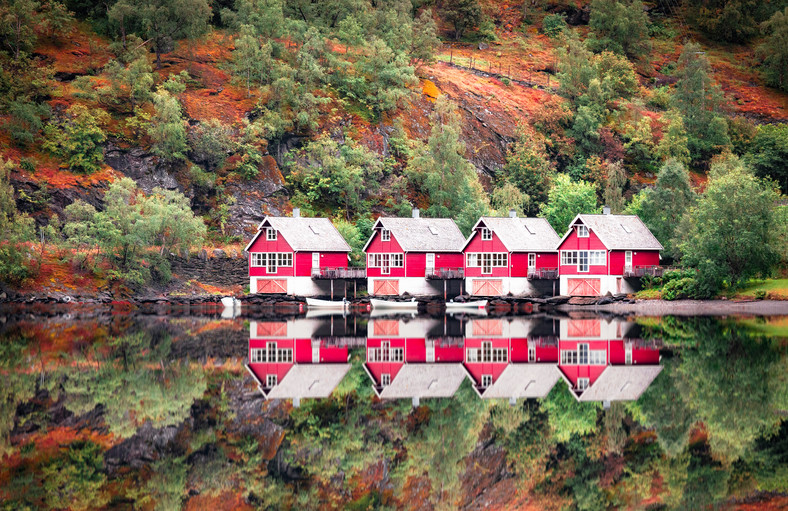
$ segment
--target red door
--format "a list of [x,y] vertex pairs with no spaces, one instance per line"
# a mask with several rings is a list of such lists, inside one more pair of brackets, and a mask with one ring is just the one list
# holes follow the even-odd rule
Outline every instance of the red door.
[[265,294],[287,294],[287,279],[258,279],[258,293]]
[[503,295],[502,290],[502,280],[473,280],[473,294],[481,296],[499,296]]
[[375,280],[373,293],[376,295],[399,295],[399,280]]

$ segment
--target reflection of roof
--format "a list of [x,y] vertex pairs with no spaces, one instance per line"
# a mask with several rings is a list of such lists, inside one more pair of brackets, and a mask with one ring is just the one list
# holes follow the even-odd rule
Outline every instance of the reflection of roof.
[[578,220],[588,227],[600,239],[607,249],[632,250],[640,249],[657,250],[663,250],[662,246],[644,223],[635,215],[599,215],[579,214],[571,225],[575,224]]
[[266,397],[270,399],[292,399],[315,398],[327,398],[341,381],[350,369],[351,364],[337,364],[297,364],[293,365],[282,380],[267,392]]
[[556,232],[544,218],[496,217],[482,217],[480,222],[495,233],[509,251],[555,251],[560,239]]
[[269,225],[277,230],[283,237],[294,251],[313,251],[328,252],[332,251],[347,252],[352,250],[330,220],[326,218],[286,217],[272,217],[268,216],[262,221],[258,232],[246,248],[247,251],[263,231],[262,229]]
[[486,399],[505,398],[538,398],[545,397],[560,378],[561,374],[555,364],[519,363],[513,363],[508,365],[495,382],[483,391],[482,397]]
[[390,385],[383,387],[379,394],[381,398],[388,399],[411,398],[451,397],[458,389],[465,375],[462,365],[458,363],[428,363],[424,364],[404,364],[392,381]]
[[608,366],[591,386],[580,394],[579,401],[633,401],[638,399],[662,370],[662,366],[658,365],[639,366],[635,365],[625,366]]
[[376,223],[376,227],[380,225],[391,232],[403,251],[410,252],[461,252],[466,240],[453,220],[445,218],[404,218],[380,217]]

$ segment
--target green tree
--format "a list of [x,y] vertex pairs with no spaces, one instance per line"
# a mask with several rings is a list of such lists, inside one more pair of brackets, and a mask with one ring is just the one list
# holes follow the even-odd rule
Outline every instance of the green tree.
[[9,0],[0,4],[0,40],[5,48],[10,51],[13,56],[14,60],[18,61],[32,49],[37,40],[37,33],[52,35],[65,35],[68,31],[72,16],[62,3],[52,0],[42,2],[35,0]]
[[659,171],[654,188],[650,188],[643,191],[643,198],[635,212],[662,244],[665,249],[663,253],[666,258],[673,260],[678,259],[680,253],[674,239],[676,229],[685,213],[693,206],[696,200],[696,195],[692,189],[689,174],[684,166],[678,160],[668,160]]
[[182,115],[180,103],[177,98],[171,95],[164,87],[160,87],[153,96],[155,112],[148,130],[148,134],[153,141],[153,152],[166,160],[185,159],[188,148],[185,125]]
[[564,233],[572,219],[579,213],[592,214],[601,212],[598,206],[596,190],[593,185],[584,181],[572,181],[567,174],[559,174],[553,179],[546,204],[542,205],[540,215],[545,218],[558,233]]
[[522,127],[518,135],[518,139],[510,150],[504,167],[502,176],[505,181],[516,186],[522,196],[523,213],[531,216],[537,214],[539,205],[546,202],[551,179],[554,172],[546,150],[544,137],[537,133]]
[[410,64],[404,54],[395,52],[379,39],[375,38],[368,44],[365,53],[360,56],[356,66],[358,73],[365,77],[366,83],[359,97],[370,105],[377,116],[384,112],[394,109],[411,94],[409,87],[419,83]]
[[756,177],[733,155],[726,159],[713,164],[708,183],[696,206],[690,209],[683,218],[678,243],[683,265],[698,269],[699,294],[712,297],[725,283],[735,286],[756,275],[768,275],[778,258],[774,245],[774,204],[779,195],[771,186]]
[[363,248],[371,234],[372,221],[366,217],[362,217],[353,222],[340,218],[333,221],[334,225],[352,249],[350,254],[351,262],[351,266],[362,267],[365,265],[365,257]]
[[573,435],[587,435],[595,430],[598,412],[601,408],[601,404],[593,402],[583,403],[577,401],[575,397],[571,395],[571,391],[568,386],[558,382],[541,402],[541,407],[546,411],[553,438],[558,442],[568,442]]
[[788,124],[765,124],[759,126],[748,150],[743,159],[753,170],[757,177],[774,179],[780,187],[783,194],[788,194]]
[[424,9],[418,17],[412,23],[410,42],[408,53],[410,61],[410,65],[417,69],[421,66],[429,63],[433,61],[436,53],[440,46],[441,42],[437,34],[437,27],[431,9]]
[[589,25],[595,35],[589,42],[591,47],[597,51],[605,49],[632,57],[640,57],[650,53],[649,27],[648,17],[640,0],[592,0]]
[[655,148],[655,155],[664,161],[672,158],[687,166],[690,162],[690,154],[688,146],[688,137],[681,115],[674,110],[670,110],[663,116],[667,123],[663,131],[663,136]]
[[211,8],[208,0],[119,0],[108,10],[108,18],[119,25],[121,34],[125,34],[128,26],[134,27],[147,42],[151,42],[156,55],[156,68],[161,69],[161,54],[169,51],[175,40],[183,38],[194,38],[204,33],[208,28],[208,22],[211,16]]
[[376,190],[382,173],[383,165],[377,156],[365,147],[349,138],[341,145],[326,134],[307,144],[303,150],[288,166],[290,172],[286,179],[293,188],[292,204],[311,212],[344,210],[345,219],[350,220],[359,214],[366,214],[370,209],[369,195]]
[[765,42],[758,47],[758,54],[763,58],[766,72],[767,84],[788,92],[788,7],[783,11],[778,11],[767,21],[762,24],[762,30],[767,36]]
[[38,103],[22,100],[11,101],[8,107],[8,112],[11,117],[10,122],[8,122],[9,130],[12,138],[17,145],[24,147],[31,145],[39,134],[43,126],[43,120],[50,116],[50,109],[48,105],[44,103]]
[[713,38],[717,40],[740,43],[745,42],[757,34],[759,23],[767,19],[774,11],[775,5],[779,6],[781,2],[763,2],[756,0],[699,0],[687,3],[683,6],[689,21],[697,26]]
[[623,193],[628,181],[626,170],[620,160],[616,162],[607,164],[607,172],[603,194],[604,202],[610,208],[613,214],[619,214],[623,212],[625,205],[625,200]]
[[482,12],[478,0],[447,0],[443,5],[442,13],[444,20],[453,25],[454,29],[454,36],[455,40],[460,40],[467,29],[478,25],[482,19]]
[[215,170],[223,165],[228,155],[234,151],[238,145],[233,137],[232,129],[217,119],[208,119],[200,124],[192,130],[190,139],[192,152],[192,160],[205,165],[208,170]]
[[286,28],[283,7],[284,2],[281,0],[236,0],[234,6],[236,10],[234,14],[235,18],[233,24],[239,26],[247,25],[253,28],[255,34],[259,37],[265,39],[279,38]]
[[488,207],[475,167],[465,157],[465,144],[460,140],[461,128],[461,119],[455,105],[444,95],[436,100],[435,109],[430,118],[431,131],[426,146],[410,160],[406,171],[409,178],[428,198],[430,204],[425,212],[426,216],[455,218],[462,232],[468,233],[473,225]]
[[78,441],[68,446],[62,456],[55,459],[44,466],[41,473],[44,483],[46,505],[51,509],[72,509],[76,511],[99,508],[107,504],[109,500],[109,495],[103,488],[107,481],[106,476],[103,471],[103,458],[101,446],[89,441]]
[[67,109],[67,119],[61,124],[48,124],[44,130],[46,139],[42,147],[65,159],[69,167],[75,171],[85,173],[90,173],[100,169],[103,162],[103,144],[106,139],[106,135],[101,125],[107,122],[110,117],[103,110],[95,109],[91,112],[86,106],[77,104]]
[[118,61],[112,60],[105,66],[104,70],[109,80],[109,85],[98,89],[99,98],[104,102],[114,106],[125,106],[125,110],[131,112],[136,107],[150,100],[152,96],[151,92],[154,82],[154,77],[147,56],[142,56],[133,60],[126,66]]
[[673,98],[674,106],[681,113],[688,138],[688,147],[693,165],[708,161],[712,155],[720,152],[730,145],[725,118],[717,112],[722,99],[722,94],[719,88],[711,79],[710,74],[711,68],[707,58],[696,43],[688,43],[684,48],[678,61],[677,82]]

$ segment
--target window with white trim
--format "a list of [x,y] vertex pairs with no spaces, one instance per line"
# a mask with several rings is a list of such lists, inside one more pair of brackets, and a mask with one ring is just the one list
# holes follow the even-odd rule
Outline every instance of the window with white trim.
[[579,271],[588,271],[588,266],[604,266],[606,263],[606,251],[602,250],[587,251],[565,250],[561,250],[561,265],[577,265]]
[[587,389],[589,385],[589,378],[578,378],[577,384],[576,387],[577,390],[583,391]]
[[508,358],[508,348],[493,348],[491,342],[484,341],[482,344],[481,348],[466,348],[466,358],[467,362],[507,362]]
[[484,241],[488,241],[492,240],[492,232],[489,228],[483,227],[481,229],[481,239]]
[[492,385],[492,375],[488,374],[483,374],[481,380],[481,387],[486,388]]
[[588,344],[579,344],[576,349],[566,350],[561,350],[560,355],[560,363],[563,365],[606,365],[606,350],[590,350]]
[[388,267],[401,268],[404,264],[404,255],[401,253],[372,253],[368,255],[368,267],[375,268],[384,268]]
[[266,386],[267,388],[271,388],[276,386],[278,382],[277,375],[275,374],[268,374],[266,377]]
[[381,241],[390,241],[390,230],[386,229],[382,229],[381,232]]
[[577,236],[580,238],[588,238],[589,236],[589,231],[586,225],[578,225],[577,228]]
[[276,229],[270,227],[266,229],[266,240],[269,241],[276,241],[277,239],[277,233]]
[[468,253],[466,256],[467,267],[482,267],[482,273],[491,273],[493,267],[507,267],[508,263],[508,253],[504,252],[498,252],[494,253]]
[[633,358],[632,343],[627,342],[625,345],[625,364],[627,365],[631,365],[632,363]]
[[269,273],[275,273],[278,267],[292,267],[293,263],[293,254],[291,253],[279,252],[281,253],[250,253],[252,267],[266,267]]
[[536,359],[536,347],[532,345],[528,345],[528,362],[534,362]]
[[391,348],[389,342],[383,342],[379,348],[368,348],[368,362],[404,362],[404,348],[400,347]]
[[391,375],[388,373],[384,373],[382,374],[381,375],[381,386],[389,386],[391,382]]
[[292,349],[286,348],[278,349],[276,343],[268,343],[265,348],[253,348],[250,352],[250,363],[269,363],[284,362],[291,363],[293,360]]

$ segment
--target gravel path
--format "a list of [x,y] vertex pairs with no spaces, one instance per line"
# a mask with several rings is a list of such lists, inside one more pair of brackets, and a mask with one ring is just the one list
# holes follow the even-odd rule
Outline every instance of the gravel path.
[[689,316],[750,315],[766,316],[779,315],[788,315],[788,301],[761,300],[757,301],[707,300],[678,300],[674,301],[656,300],[638,300],[635,304],[623,303],[615,303],[593,306],[581,306],[565,304],[556,307],[561,311],[599,311],[621,314],[635,314],[643,316],[661,316],[666,315]]

